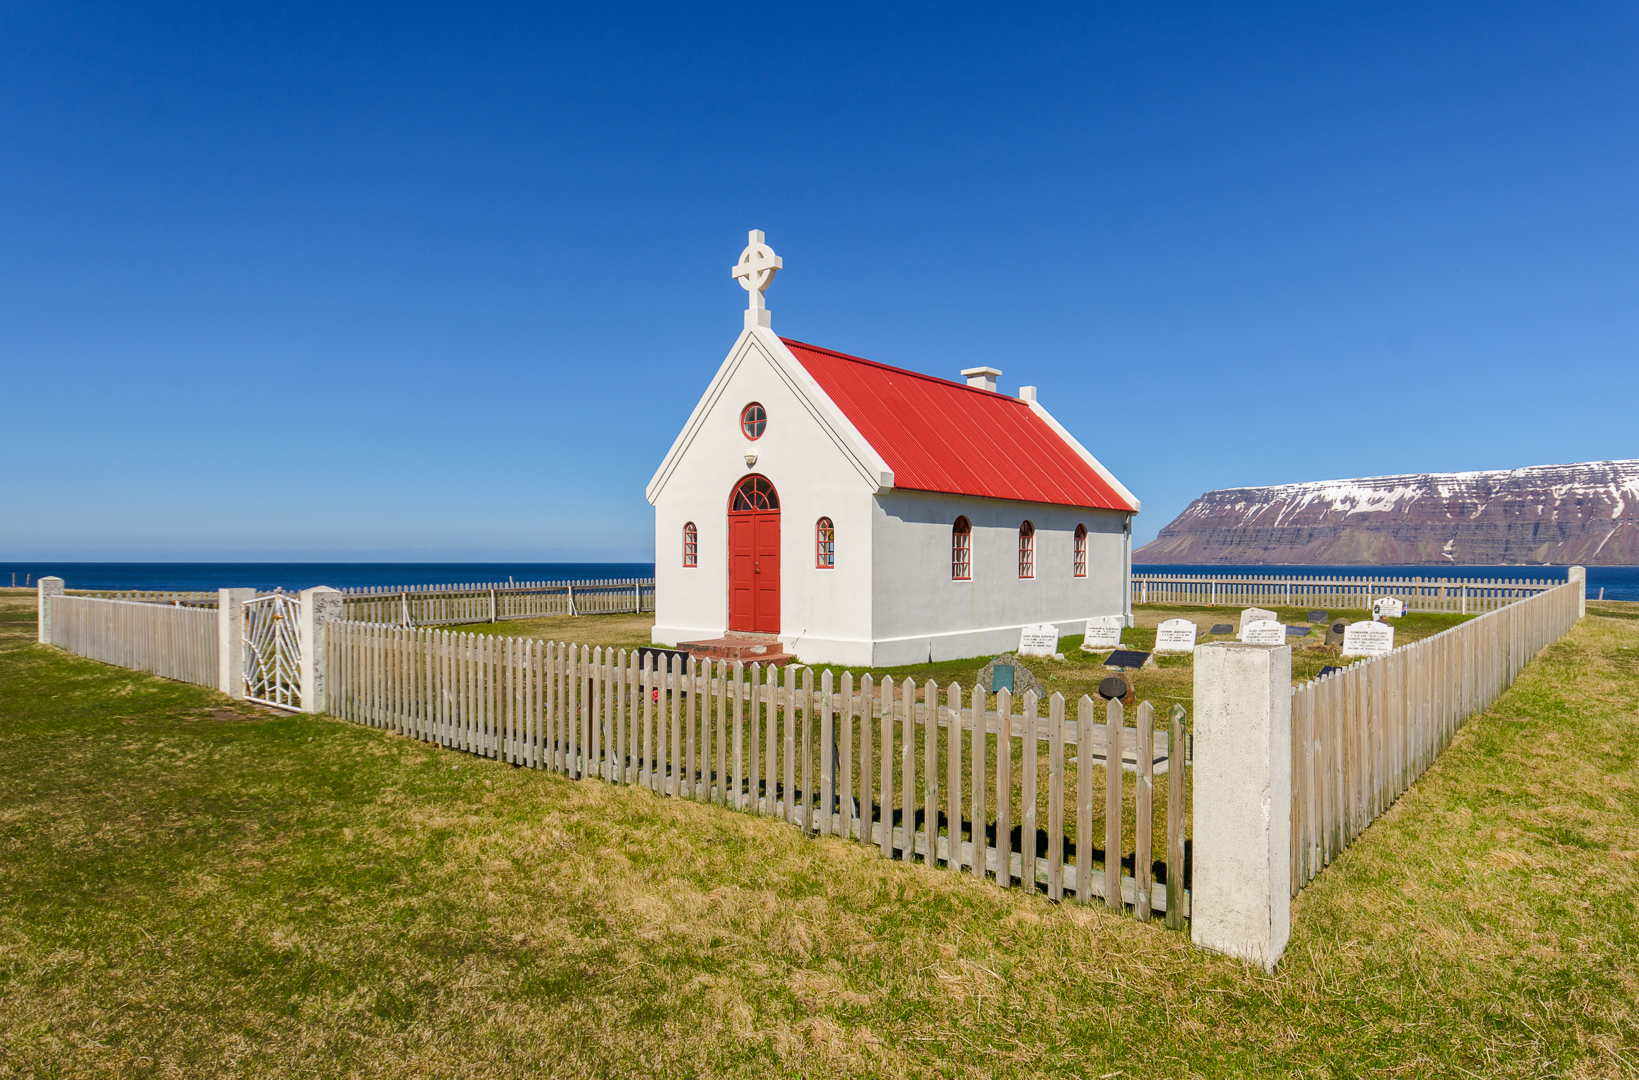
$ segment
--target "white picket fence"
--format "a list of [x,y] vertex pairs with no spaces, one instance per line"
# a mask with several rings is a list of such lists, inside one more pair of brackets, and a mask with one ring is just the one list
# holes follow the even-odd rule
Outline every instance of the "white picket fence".
[[219,678],[218,615],[215,610],[144,602],[64,595],[44,596],[42,601],[50,604],[50,644],[83,657],[192,684],[216,688]]
[[[358,723],[529,767],[645,787],[663,795],[714,802],[784,820],[811,833],[849,838],[894,859],[914,859],[1063,897],[1130,906],[1140,920],[1162,912],[1178,927],[1187,913],[1182,714],[1178,709],[1167,732],[1154,732],[1151,706],[1139,705],[1131,728],[1119,701],[1100,709],[1083,696],[1072,719],[1060,694],[1043,703],[1027,693],[1018,715],[1008,692],[997,693],[992,710],[984,693],[871,679],[814,671],[668,657],[662,671],[653,652],[619,650],[334,620],[326,624],[326,711]],[[1111,746],[1133,775],[1124,786],[1122,770],[1103,767]],[[1167,771],[1166,797],[1157,806],[1153,790],[1156,771]]]
[[1376,598],[1391,597],[1402,599],[1408,611],[1472,613],[1494,610],[1553,589],[1563,582],[1534,579],[1496,579],[1363,575],[1323,576],[1174,574],[1145,572],[1132,574],[1132,603],[1189,606],[1269,606],[1359,610],[1369,609]]
[[388,588],[343,589],[346,614],[350,620],[407,626],[448,625],[530,618],[653,611],[655,591],[653,578],[643,578],[442,586],[411,586]]
[[1292,891],[1294,896],[1396,800],[1428,768],[1468,718],[1489,706],[1538,652],[1567,633],[1578,620],[1581,582],[1568,582],[1403,647],[1294,688],[1292,696]]

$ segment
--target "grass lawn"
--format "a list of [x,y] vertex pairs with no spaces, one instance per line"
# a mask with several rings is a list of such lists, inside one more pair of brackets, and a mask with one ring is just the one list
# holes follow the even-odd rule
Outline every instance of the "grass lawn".
[[807,838],[767,819],[509,767],[320,717],[284,716],[231,703],[217,694],[81,660],[34,644],[31,602],[0,598],[0,1076],[995,1076],[1297,1075],[1602,1076],[1639,1075],[1639,605],[1602,604],[1461,735],[1431,771],[1295,902],[1292,946],[1274,976],[1192,948],[1183,934],[926,868],[885,862],[852,844]]

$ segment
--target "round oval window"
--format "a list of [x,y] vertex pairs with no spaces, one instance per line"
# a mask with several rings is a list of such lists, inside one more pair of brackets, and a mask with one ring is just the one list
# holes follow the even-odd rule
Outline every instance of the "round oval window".
[[764,433],[767,423],[766,411],[762,405],[754,402],[746,406],[742,413],[741,421],[742,431],[748,439],[756,440]]

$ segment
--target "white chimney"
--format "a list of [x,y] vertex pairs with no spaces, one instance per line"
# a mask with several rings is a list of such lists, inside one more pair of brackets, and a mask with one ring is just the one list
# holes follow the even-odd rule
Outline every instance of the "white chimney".
[[1020,386],[1019,399],[1028,402],[1035,402],[1037,397],[1037,388],[1033,386]]
[[965,377],[969,386],[995,392],[997,388],[996,379],[1003,373],[999,370],[988,366],[983,366],[962,370],[961,375]]

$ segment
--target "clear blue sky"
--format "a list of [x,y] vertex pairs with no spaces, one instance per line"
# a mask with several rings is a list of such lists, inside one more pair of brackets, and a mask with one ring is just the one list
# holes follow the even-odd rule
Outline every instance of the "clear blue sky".
[[0,26],[0,484],[0,557],[74,559],[649,559],[654,547],[644,485],[739,329],[746,296],[726,272],[753,226],[786,260],[768,301],[779,333],[938,375],[994,363],[1007,391],[1025,383],[1143,499],[1142,541],[1205,489],[1407,471],[1480,469],[1639,455],[1639,10],[1633,4],[961,7],[730,5],[724,7],[280,5],[8,5]]

